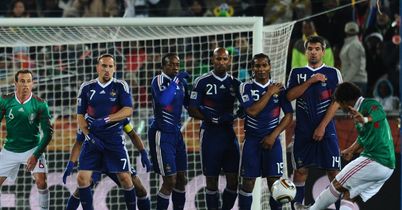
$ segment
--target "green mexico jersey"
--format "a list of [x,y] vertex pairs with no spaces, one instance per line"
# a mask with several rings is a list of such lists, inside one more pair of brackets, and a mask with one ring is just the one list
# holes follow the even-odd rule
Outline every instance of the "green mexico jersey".
[[371,115],[372,121],[365,124],[355,124],[358,131],[358,135],[357,140],[358,144],[364,147],[364,150],[361,154],[361,156],[367,157],[381,164],[390,168],[395,168],[395,153],[391,131],[390,127],[387,120],[386,115],[380,103],[373,99],[364,99],[358,111],[366,117]]
[[[52,137],[52,127],[50,123],[50,115],[47,103],[42,99],[33,95],[26,101],[22,104],[18,101],[14,93],[7,95],[3,95],[0,100],[0,108],[2,117],[5,117],[6,123],[6,129],[7,133],[5,141],[4,148],[10,151],[18,153],[24,152],[38,146],[34,154],[37,158],[40,156],[51,139]],[[40,134],[39,127],[41,127],[43,134],[42,139],[40,139]]]

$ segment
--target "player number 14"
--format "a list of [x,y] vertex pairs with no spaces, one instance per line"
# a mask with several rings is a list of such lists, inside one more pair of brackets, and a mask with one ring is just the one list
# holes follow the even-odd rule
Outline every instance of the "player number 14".
[[332,162],[332,167],[339,167],[340,165],[340,157],[338,156],[332,156],[333,161]]

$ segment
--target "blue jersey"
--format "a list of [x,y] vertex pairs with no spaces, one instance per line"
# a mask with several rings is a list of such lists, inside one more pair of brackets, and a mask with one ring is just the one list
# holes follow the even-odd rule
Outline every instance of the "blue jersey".
[[[286,98],[285,92],[283,89],[279,94],[272,96],[269,100],[267,104],[259,114],[255,117],[250,116],[246,114],[245,123],[245,134],[254,136],[263,137],[269,134],[279,125],[280,121],[279,117],[281,108],[285,114],[293,112],[291,104]],[[264,85],[263,85],[253,80],[246,82],[241,84],[239,90],[241,98],[241,103],[245,110],[246,109],[253,105],[257,101],[265,94],[271,81]]]
[[[210,71],[197,78],[194,83],[194,87],[191,93],[190,98],[190,106],[198,108],[204,110],[201,112],[207,112],[209,116],[214,117],[218,117],[222,116],[226,113],[233,114],[234,104],[236,98],[236,94],[238,87],[238,81],[231,76],[227,74],[222,78],[215,75],[213,71]],[[202,127],[205,127],[205,121]]]
[[[187,85],[182,81],[177,84],[167,75],[165,73],[161,73],[153,78],[151,85],[153,101],[154,119],[151,126],[159,130],[166,132],[175,132],[180,131],[181,123],[182,106],[188,107],[188,102],[189,96],[187,92]],[[173,87],[174,88],[173,92],[169,92],[169,89]],[[172,98],[164,103],[165,98]]]
[[[298,130],[301,131],[314,131],[324,117],[328,108],[332,102],[332,96],[338,84],[342,83],[342,78],[338,69],[322,65],[321,67],[314,69],[308,66],[299,68],[294,68],[290,73],[287,88],[289,90],[305,82],[315,74],[319,73],[324,74],[327,79],[325,82],[318,82],[311,85],[296,101],[296,135]],[[332,120],[327,127],[326,132],[335,132],[334,122]]]
[[[133,107],[132,97],[129,88],[128,84],[124,81],[116,79],[112,79],[105,84],[101,84],[97,79],[87,82],[85,82],[81,85],[78,97],[78,103],[77,113],[79,114],[86,115],[94,119],[104,117],[117,112],[124,107]],[[123,121],[108,123],[105,127],[95,130],[90,130],[95,134],[101,138],[105,143],[117,144],[121,144],[121,142],[107,142],[112,140],[114,138],[102,138],[103,137],[108,137],[111,135],[122,135],[123,133],[122,129]]]

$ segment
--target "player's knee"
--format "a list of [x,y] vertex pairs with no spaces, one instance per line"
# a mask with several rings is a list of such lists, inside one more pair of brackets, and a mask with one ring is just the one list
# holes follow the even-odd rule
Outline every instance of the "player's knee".
[[185,190],[184,189],[187,183],[187,180],[185,176],[183,175],[184,176],[179,176],[179,174],[176,178],[176,186],[175,184],[176,188],[177,188],[181,190]]
[[121,184],[121,186],[125,189],[133,187],[133,184],[132,179],[130,174],[126,173],[123,173],[119,175],[119,180]]
[[147,196],[147,192],[145,188],[141,185],[142,186],[135,186],[135,191],[137,196],[139,197],[143,197]]
[[331,171],[327,171],[327,175],[330,181],[335,180],[336,175],[340,172],[336,170],[329,170]]
[[336,190],[341,193],[346,194],[344,193],[349,193],[347,189],[342,186],[336,179],[333,179],[333,181],[331,183]]
[[77,182],[80,187],[87,187],[91,185],[91,178],[82,174],[78,173],[77,178]]
[[163,187],[167,190],[171,192],[176,185],[177,182],[176,177],[171,177],[164,179]]
[[210,191],[214,191],[218,190],[218,177],[206,177],[206,183],[207,189],[212,190]]
[[251,179],[243,178],[241,188],[241,190],[247,193],[251,193],[253,190],[255,182],[255,179]]
[[294,170],[294,178],[293,176],[294,181],[299,182],[301,182],[306,181],[306,180],[308,176],[308,169],[306,168],[301,168]]
[[47,189],[47,184],[46,179],[36,179],[35,182],[37,186],[38,189]]
[[271,189],[272,186],[274,182],[280,178],[281,177],[267,177],[267,181],[269,189]]

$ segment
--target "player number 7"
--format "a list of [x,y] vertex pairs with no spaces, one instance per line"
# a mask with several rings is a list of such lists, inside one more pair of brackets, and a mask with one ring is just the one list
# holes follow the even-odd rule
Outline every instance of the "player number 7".
[[123,165],[122,169],[125,169],[127,161],[127,159],[122,159],[120,160],[124,162]]

